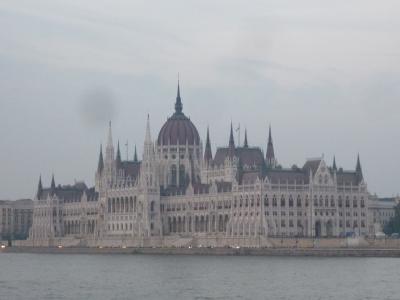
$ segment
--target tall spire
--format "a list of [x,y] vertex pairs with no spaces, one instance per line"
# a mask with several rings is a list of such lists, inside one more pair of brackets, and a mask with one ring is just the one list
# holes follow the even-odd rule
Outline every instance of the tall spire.
[[41,176],[40,174],[39,180],[37,192],[37,199],[39,200],[41,196],[43,189],[41,178]]
[[247,131],[247,129],[245,129],[245,133],[244,144],[243,146],[244,148],[248,148]]
[[109,121],[109,125],[107,142],[106,147],[106,156],[105,158],[107,167],[108,169],[114,160],[114,149],[112,135],[112,130],[111,121]]
[[267,167],[272,168],[276,166],[276,161],[274,153],[274,148],[272,139],[271,126],[270,124],[269,129],[269,134],[267,147],[266,158]]
[[134,162],[138,162],[137,153],[136,145],[135,144],[134,155],[134,160],[133,158]]
[[335,156],[334,156],[333,160],[333,164],[332,169],[335,171],[337,171],[337,168]]
[[149,113],[147,117],[146,131],[145,138],[145,142],[149,142],[147,143],[151,142],[151,138],[150,125],[150,120]]
[[235,152],[235,145],[233,133],[233,126],[231,121],[230,131],[229,146],[229,156],[232,157],[234,156]]
[[361,168],[360,157],[358,153],[357,160],[356,171],[356,175],[358,183],[360,183],[363,179],[362,166]]
[[51,187],[51,192],[54,193],[56,188],[54,176],[54,174],[52,174]]
[[209,133],[209,129],[207,126],[207,131],[206,144],[205,148],[204,159],[207,163],[212,160],[212,152],[210,140]]
[[100,145],[100,151],[98,165],[98,170],[97,168],[98,173],[101,173],[103,171],[104,167],[104,163],[102,151],[102,145]]
[[116,161],[117,167],[120,167],[121,163],[121,157],[120,150],[119,139],[117,145],[117,150]]
[[109,121],[109,129],[107,143],[107,147],[112,147],[113,145],[112,132],[112,128],[111,121]]
[[180,87],[179,78],[178,76],[178,81],[177,94],[175,106],[175,113],[177,114],[181,114],[182,112],[183,107],[180,94]]

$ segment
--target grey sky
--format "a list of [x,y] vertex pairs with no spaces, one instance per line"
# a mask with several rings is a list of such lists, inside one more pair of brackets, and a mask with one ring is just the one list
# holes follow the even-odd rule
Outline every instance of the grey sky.
[[0,198],[33,197],[40,173],[47,186],[54,171],[57,183],[64,184],[83,179],[89,184],[93,183],[100,142],[105,142],[108,119],[112,119],[114,138],[142,148],[146,115],[150,113],[153,139],[172,110],[176,92],[177,73],[180,72],[184,112],[191,117],[203,139],[209,123],[213,149],[227,143],[230,121],[248,128],[249,143],[266,148],[268,124],[272,124],[277,159],[283,166],[302,165],[307,157],[324,155],[329,164],[335,153],[338,165],[346,169],[354,169],[358,151],[370,192],[388,196],[399,193],[400,143],[399,118],[400,104],[400,3],[396,1],[355,0],[323,1],[318,0],[294,1],[224,1],[108,1],[2,0],[0,4]]

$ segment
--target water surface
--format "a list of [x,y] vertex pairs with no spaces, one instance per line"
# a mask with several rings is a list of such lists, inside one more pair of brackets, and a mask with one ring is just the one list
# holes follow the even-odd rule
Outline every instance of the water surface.
[[294,299],[298,300],[331,299],[353,300],[358,299],[400,299],[400,259],[390,258],[308,258],[208,256],[104,255],[29,254],[0,253],[0,299],[14,300],[27,299],[94,299],[98,300],[113,299]]

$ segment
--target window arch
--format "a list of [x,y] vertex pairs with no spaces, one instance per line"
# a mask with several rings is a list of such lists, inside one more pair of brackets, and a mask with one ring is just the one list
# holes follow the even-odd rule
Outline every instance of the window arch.
[[176,185],[177,183],[177,169],[176,165],[172,165],[171,168],[171,183],[172,185]]
[[185,169],[184,165],[180,165],[179,168],[179,182],[180,186],[184,186],[185,184]]
[[269,200],[267,195],[265,195],[264,198],[264,206],[268,207],[269,205]]
[[298,195],[297,200],[297,207],[301,207],[302,206],[301,199],[300,195]]
[[286,204],[285,198],[282,194],[281,199],[281,207],[284,207]]

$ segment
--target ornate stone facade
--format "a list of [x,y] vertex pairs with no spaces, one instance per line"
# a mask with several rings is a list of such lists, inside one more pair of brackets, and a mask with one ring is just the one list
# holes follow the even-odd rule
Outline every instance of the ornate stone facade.
[[227,147],[218,148],[213,156],[208,129],[204,151],[196,126],[184,114],[178,83],[178,90],[174,113],[163,126],[156,140],[151,138],[150,121],[148,117],[142,159],[138,160],[136,152],[133,161],[122,161],[119,144],[115,154],[110,122],[105,158],[101,148],[95,179],[95,187],[90,189],[82,183],[77,183],[73,186],[56,186],[53,180],[50,188],[44,189],[40,181],[35,199],[34,218],[30,239],[53,239],[71,236],[101,240],[116,238],[130,240],[174,238],[188,241],[194,237],[206,237],[218,239],[247,238],[266,238],[274,236],[311,237],[332,237],[368,234],[368,211],[369,195],[358,157],[355,170],[347,171],[337,167],[335,160],[331,167],[321,158],[310,159],[301,167],[282,168],[276,160],[270,127],[265,157],[261,148],[249,146],[246,132],[244,145],[235,145],[232,127]]

